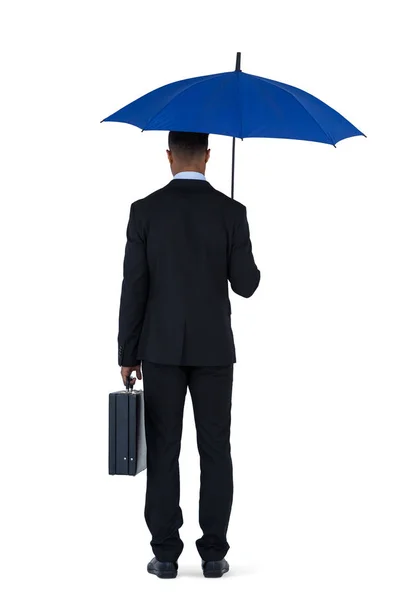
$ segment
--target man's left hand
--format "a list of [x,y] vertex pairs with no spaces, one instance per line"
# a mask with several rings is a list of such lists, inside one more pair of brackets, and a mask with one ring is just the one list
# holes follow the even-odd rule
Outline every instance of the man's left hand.
[[121,369],[121,375],[125,386],[127,386],[127,384],[129,380],[132,373],[134,372],[136,373],[136,377],[134,377],[131,381],[131,385],[134,385],[137,379],[141,380],[142,378],[141,368],[139,364],[135,366],[130,367],[122,366]]

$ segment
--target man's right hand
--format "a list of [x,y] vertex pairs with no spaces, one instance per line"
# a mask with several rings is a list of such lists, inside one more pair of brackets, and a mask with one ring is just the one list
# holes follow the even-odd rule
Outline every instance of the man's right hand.
[[[121,375],[125,386],[127,386],[129,380],[132,387],[135,383],[137,379],[141,380],[142,376],[140,364],[135,366],[130,367],[124,366],[121,367]],[[134,371],[136,375],[137,376],[132,379],[130,379],[131,375]]]

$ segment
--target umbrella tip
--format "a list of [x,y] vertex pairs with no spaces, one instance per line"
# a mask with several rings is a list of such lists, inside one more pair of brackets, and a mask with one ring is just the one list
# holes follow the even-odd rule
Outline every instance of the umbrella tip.
[[241,52],[237,52],[236,59],[236,63],[235,70],[237,71],[241,71]]

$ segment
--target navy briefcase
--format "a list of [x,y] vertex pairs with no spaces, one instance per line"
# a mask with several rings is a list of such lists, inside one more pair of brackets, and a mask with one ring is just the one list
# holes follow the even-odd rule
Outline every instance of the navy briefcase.
[[127,389],[109,394],[109,475],[130,475],[134,476],[146,469],[146,446],[144,416],[144,397],[143,390],[130,390],[128,384]]

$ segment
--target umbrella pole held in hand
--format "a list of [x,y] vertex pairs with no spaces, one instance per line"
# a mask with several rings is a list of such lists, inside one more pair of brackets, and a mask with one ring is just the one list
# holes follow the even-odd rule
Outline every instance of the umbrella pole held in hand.
[[[231,197],[233,200],[234,194],[234,178],[235,156],[235,145],[236,139],[237,138],[233,137],[232,154],[232,171],[231,192]],[[241,60],[241,52],[237,52],[236,61],[236,66],[235,70],[240,72]]]

